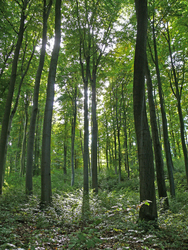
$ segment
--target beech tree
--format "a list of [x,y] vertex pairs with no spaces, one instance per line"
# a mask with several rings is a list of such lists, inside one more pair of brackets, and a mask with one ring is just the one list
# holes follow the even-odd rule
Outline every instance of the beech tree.
[[[136,0],[135,2],[137,17],[137,33],[135,53],[134,70],[133,98],[134,108],[134,113],[135,127],[137,139],[138,154],[139,164],[140,188],[140,197],[141,207],[139,213],[139,218],[146,220],[155,220],[157,217],[157,212],[155,191],[154,180],[154,171],[153,158],[152,143],[150,135],[146,112],[145,95],[145,76],[146,54],[146,49],[147,27],[147,0]],[[150,202],[149,206],[145,205],[145,200]]]
[[20,25],[18,33],[17,41],[14,53],[14,58],[13,58],[11,75],[10,80],[8,93],[6,102],[1,131],[0,146],[0,194],[2,194],[3,176],[3,172],[5,160],[6,145],[8,133],[8,127],[11,109],[12,100],[13,96],[16,79],[19,54],[23,39],[23,35],[25,30],[25,20],[27,16],[25,12],[26,12],[26,9],[29,2],[29,0],[24,0],[20,6],[21,7],[20,14],[21,12]]
[[47,36],[47,23],[51,8],[52,4],[52,0],[50,0],[48,4],[47,4],[46,0],[43,0],[43,22],[42,41],[42,45],[40,55],[40,59],[36,75],[35,82],[33,101],[32,113],[30,122],[29,133],[27,149],[27,155],[26,176],[26,193],[31,195],[33,187],[32,183],[33,167],[33,159],[34,139],[35,127],[38,109],[38,101],[40,82],[43,68],[44,64],[46,50]]
[[58,59],[60,46],[61,36],[61,0],[56,0],[55,9],[55,39],[54,46],[51,59],[49,71],[47,89],[47,93],[45,109],[44,118],[43,128],[42,147],[41,171],[41,203],[45,205],[49,205],[51,202],[52,197],[51,184],[51,175],[50,170],[51,156],[50,158],[51,151],[50,153],[51,145],[51,130],[52,116],[54,96],[54,88]]

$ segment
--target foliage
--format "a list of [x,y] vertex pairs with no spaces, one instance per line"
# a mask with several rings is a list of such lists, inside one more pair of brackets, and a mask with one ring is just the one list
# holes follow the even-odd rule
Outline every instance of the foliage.
[[[138,212],[137,207],[139,204],[138,180],[136,175],[131,181],[125,178],[120,185],[116,175],[103,169],[99,175],[99,182],[100,188],[97,197],[91,190],[90,195],[90,216],[88,222],[83,222],[81,213],[82,201],[82,172],[77,168],[75,183],[77,189],[70,186],[70,171],[65,177],[61,170],[53,170],[52,174],[53,198],[53,203],[43,211],[40,207],[40,177],[34,177],[34,195],[28,198],[24,193],[24,178],[17,175],[13,175],[6,178],[4,189],[4,194],[0,199],[0,207],[1,211],[0,220],[1,224],[0,229],[0,248],[3,249],[104,249],[187,249],[188,245],[187,231],[188,223],[188,217],[187,213],[188,205],[188,194],[186,186],[178,185],[177,199],[170,199],[170,210],[164,212],[160,207],[160,201],[158,201],[158,226],[142,222],[138,223]],[[183,176],[183,167],[180,163],[177,171],[178,176],[175,175],[178,184],[179,178]]]

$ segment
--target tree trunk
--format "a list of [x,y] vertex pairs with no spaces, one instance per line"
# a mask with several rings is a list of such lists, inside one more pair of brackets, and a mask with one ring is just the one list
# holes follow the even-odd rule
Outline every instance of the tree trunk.
[[67,173],[67,169],[66,165],[67,161],[67,148],[66,141],[64,141],[64,165],[63,169],[64,171],[64,175],[68,174]]
[[74,115],[72,123],[72,130],[71,145],[71,165],[72,171],[71,186],[75,185],[74,184],[74,176],[75,178],[74,169],[74,158],[75,160],[74,154],[74,150],[75,134],[76,121],[77,109],[77,87],[75,87],[75,94],[74,105],[74,109],[73,111]]
[[12,100],[13,96],[16,79],[17,69],[19,54],[22,43],[24,31],[24,23],[26,16],[25,17],[25,12],[28,2],[28,0],[24,0],[22,10],[19,29],[18,38],[16,46],[14,53],[14,57],[13,59],[11,76],[10,80],[9,89],[5,106],[5,109],[3,118],[1,131],[0,146],[0,194],[2,194],[3,176],[3,172],[5,161],[5,152],[7,139],[8,131],[8,127],[11,109]]
[[154,44],[155,60],[156,73],[157,73],[158,88],[160,100],[161,111],[162,117],[163,133],[164,145],[166,157],[166,162],[168,171],[170,187],[170,192],[172,197],[175,197],[175,188],[173,174],[173,165],[171,153],[169,140],[168,135],[167,120],[165,111],[163,98],[162,91],[162,87],[160,73],[158,62],[158,57],[156,41],[154,23],[154,19],[153,21],[153,40]]
[[97,145],[98,129],[96,113],[96,72],[93,72],[93,75],[91,83],[92,83],[92,165],[92,188],[96,194],[97,192],[98,194],[98,187],[97,170]]
[[43,28],[42,41],[42,45],[40,55],[40,59],[36,75],[33,99],[33,104],[31,118],[30,122],[29,133],[27,150],[27,154],[26,175],[26,194],[32,194],[33,190],[32,175],[33,177],[33,153],[35,136],[35,132],[36,120],[38,109],[38,100],[40,84],[41,77],[45,59],[46,46],[47,40],[47,22],[51,7],[52,3],[52,1],[50,0],[48,7],[48,9],[46,5],[46,0],[43,0]]
[[[188,183],[188,154],[186,146],[185,137],[185,129],[184,122],[181,105],[181,93],[183,86],[183,82],[182,84],[180,92],[179,90],[179,86],[175,68],[173,61],[171,48],[170,39],[169,29],[167,27],[168,40],[167,38],[168,42],[170,57],[171,64],[174,80],[175,85],[176,93],[173,91],[173,92],[177,100],[178,116],[179,114],[180,128],[181,140],[184,157],[185,169],[186,173],[187,185]],[[171,86],[172,90],[173,90],[172,85]]]
[[[20,81],[17,94],[15,103],[10,115],[8,127],[7,138],[5,152],[5,156],[3,170],[3,175],[4,175],[6,159],[7,151],[8,147],[8,143],[11,130],[12,124],[13,119],[17,109],[20,96],[21,89],[23,82],[28,70],[29,70],[29,67],[35,51],[35,46],[33,46],[33,50],[27,65],[25,72],[22,72],[22,76]],[[23,68],[24,61],[25,57],[26,49],[27,46],[25,46],[24,54],[22,62],[22,64],[21,68]]]
[[152,132],[152,136],[154,149],[155,157],[155,163],[156,167],[157,179],[158,190],[159,198],[163,198],[164,200],[164,208],[168,208],[169,206],[167,194],[166,189],[164,173],[164,165],[162,156],[161,145],[159,139],[157,124],[156,116],[155,105],[153,97],[152,86],[152,81],[148,64],[148,61],[146,61],[146,74],[147,82],[148,94],[149,104],[150,116],[150,120]]
[[34,154],[34,162],[33,167],[34,167],[33,171],[33,175],[37,175],[38,177],[39,173],[40,168],[39,170],[41,155],[41,149],[40,151],[41,146],[41,142],[42,126],[41,127],[42,121],[42,116],[41,118],[40,113],[38,109],[37,116],[36,125],[35,134],[36,132],[34,146],[35,147]]
[[124,128],[124,138],[125,136],[124,140],[125,156],[125,171],[127,171],[128,177],[129,179],[130,173],[129,164],[129,160],[128,145],[127,127],[127,116],[126,111],[127,113],[126,109],[125,100],[124,94],[123,85],[122,83],[122,92],[123,108],[123,112]]
[[[157,212],[155,191],[154,180],[154,169],[153,158],[152,145],[147,118],[145,100],[145,74],[146,52],[147,24],[147,0],[136,0],[137,22],[137,34],[135,54],[134,69],[133,97],[134,113],[135,126],[137,141],[138,153],[139,165],[140,187],[140,199],[141,205],[139,213],[139,218],[142,220],[155,220],[157,217]],[[145,203],[148,199],[150,203],[148,207]]]
[[[121,149],[120,138],[120,134],[121,120],[119,122],[118,116],[118,112],[117,108],[118,110],[117,91],[117,85],[116,88],[116,97],[115,95],[116,103],[116,121],[117,129],[118,145],[118,152],[119,172],[118,179],[120,183],[121,181]],[[120,120],[121,118],[121,112],[120,114]]]
[[[108,127],[107,116],[106,118],[105,116],[105,120],[106,134],[106,159],[107,169],[109,169],[109,161],[108,152],[109,150],[108,149],[109,147],[108,143],[109,145],[109,138],[108,131]],[[104,115],[106,116],[106,114]]]
[[48,78],[47,93],[47,94],[44,117],[43,132],[42,145],[42,149],[41,172],[41,204],[48,205],[51,203],[52,196],[51,185],[51,178],[50,167],[51,159],[50,155],[51,147],[51,127],[53,107],[54,95],[54,86],[56,74],[57,65],[60,46],[61,34],[61,0],[56,0],[55,11],[55,41],[53,50],[51,60]]
[[23,136],[22,147],[21,156],[21,160],[20,175],[22,176],[24,175],[25,167],[25,161],[26,145],[27,130],[28,118],[28,107],[29,105],[28,96],[26,93],[25,104],[25,118],[24,127]]

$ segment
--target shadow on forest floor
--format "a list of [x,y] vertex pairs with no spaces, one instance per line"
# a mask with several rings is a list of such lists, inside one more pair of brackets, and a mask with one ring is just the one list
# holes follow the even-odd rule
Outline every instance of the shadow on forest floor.
[[[82,189],[65,191],[54,189],[53,202],[52,206],[44,210],[40,210],[40,201],[37,193],[28,199],[24,193],[24,181],[21,177],[18,185],[18,178],[7,180],[4,190],[4,194],[0,199],[0,249],[34,249],[76,249],[74,250],[85,249],[95,250],[100,249],[158,249],[178,249],[188,249],[188,192],[182,186],[178,193],[176,199],[170,199],[170,210],[162,213],[159,206],[158,213],[158,228],[151,225],[146,229],[146,223],[137,224],[138,216],[137,204],[139,204],[137,181],[132,180],[126,187],[114,187],[114,191],[103,190],[96,196],[90,191],[90,216],[88,221],[83,223],[81,219],[82,201]],[[39,180],[36,176],[35,183],[36,187]],[[61,178],[60,173],[55,173],[59,176],[54,178]]]

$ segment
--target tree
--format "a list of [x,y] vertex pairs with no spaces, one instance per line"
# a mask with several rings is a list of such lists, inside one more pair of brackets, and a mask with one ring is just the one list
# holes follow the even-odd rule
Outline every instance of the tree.
[[169,206],[167,194],[166,189],[165,179],[164,172],[164,166],[162,154],[161,145],[159,140],[157,124],[156,116],[155,105],[153,95],[152,79],[151,78],[149,67],[147,59],[146,60],[146,72],[147,84],[148,94],[149,104],[150,116],[150,120],[152,132],[153,145],[154,147],[155,161],[157,177],[157,181],[159,198],[163,198],[164,200],[164,208],[168,208]]
[[29,2],[29,0],[24,0],[21,6],[21,12],[20,25],[18,35],[18,37],[14,53],[14,57],[13,58],[11,75],[10,80],[9,89],[6,102],[5,108],[2,125],[1,131],[0,146],[0,194],[2,194],[3,174],[3,169],[5,161],[5,152],[7,139],[8,133],[8,127],[12,101],[14,90],[16,79],[17,67],[20,49],[22,44],[24,31],[25,31],[25,21],[26,17],[27,17],[25,12],[27,7],[27,5]]
[[49,71],[47,89],[47,93],[45,109],[44,118],[43,128],[42,147],[41,173],[41,203],[45,205],[49,205],[51,202],[52,197],[51,184],[51,178],[50,167],[51,159],[50,155],[51,137],[51,128],[52,116],[54,96],[54,86],[56,74],[58,58],[60,46],[61,34],[61,0],[56,0],[55,11],[55,39],[54,46],[51,59]]
[[171,79],[170,78],[171,88],[173,93],[177,100],[178,116],[179,114],[180,128],[181,140],[184,157],[185,169],[186,173],[187,185],[188,183],[188,153],[186,145],[185,136],[185,128],[183,115],[182,110],[181,102],[183,85],[184,85],[185,73],[185,55],[183,55],[183,61],[182,59],[183,67],[182,78],[181,85],[179,83],[178,74],[175,68],[175,63],[173,59],[172,51],[171,46],[171,41],[169,29],[168,24],[167,25],[167,40],[169,51],[171,67],[173,77],[173,81],[175,86],[175,90],[173,87]]
[[[146,49],[147,27],[147,0],[136,0],[135,3],[136,7],[137,19],[137,33],[135,53],[134,70],[133,95],[135,128],[137,139],[138,154],[139,164],[140,188],[140,201],[142,205],[139,214],[139,218],[145,220],[155,220],[157,217],[157,212],[155,192],[154,179],[154,169],[153,160],[152,143],[150,135],[146,112],[145,95],[145,76],[146,54]],[[149,199],[150,204],[148,207],[144,202]]]
[[35,82],[33,101],[32,113],[30,122],[29,133],[27,151],[27,155],[26,176],[26,193],[28,194],[32,194],[33,185],[32,185],[33,165],[33,155],[34,141],[35,135],[34,137],[35,131],[35,127],[38,109],[38,101],[40,82],[43,68],[44,64],[46,50],[47,36],[47,23],[50,12],[50,11],[52,4],[52,0],[50,0],[48,5],[47,6],[46,0],[43,0],[43,22],[42,45],[40,55],[40,59],[36,75]]
[[153,16],[153,35],[154,53],[154,61],[156,69],[157,78],[158,86],[158,90],[159,94],[161,111],[162,119],[163,136],[165,152],[166,156],[166,160],[168,171],[170,186],[170,190],[171,196],[175,196],[175,190],[173,174],[173,164],[172,159],[170,146],[168,133],[167,122],[166,114],[164,104],[163,96],[162,92],[162,88],[160,72],[158,60],[158,56],[156,40],[154,21],[154,14]]

